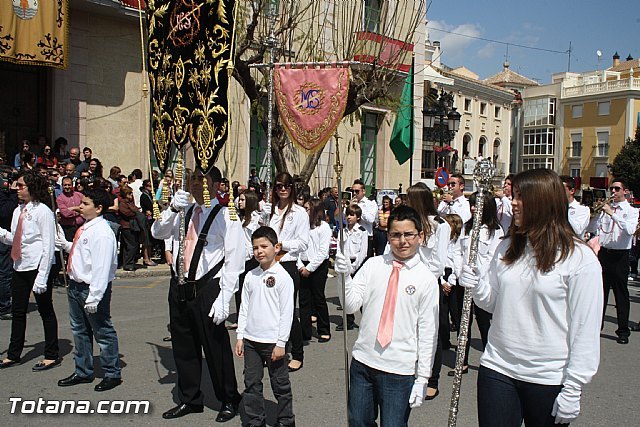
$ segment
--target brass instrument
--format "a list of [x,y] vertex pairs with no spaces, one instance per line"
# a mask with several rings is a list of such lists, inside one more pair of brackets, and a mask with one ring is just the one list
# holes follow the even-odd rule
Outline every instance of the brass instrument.
[[613,202],[614,196],[612,195],[601,201],[594,204],[591,208],[591,216],[592,218],[596,216],[601,212],[605,205],[609,204]]

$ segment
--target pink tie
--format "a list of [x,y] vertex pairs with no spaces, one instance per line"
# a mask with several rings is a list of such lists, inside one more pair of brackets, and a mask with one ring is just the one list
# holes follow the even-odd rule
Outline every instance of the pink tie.
[[198,231],[199,227],[200,215],[202,212],[202,208],[198,205],[194,210],[188,230],[187,235],[185,241],[185,248],[184,259],[185,271],[189,271],[188,270],[191,264],[191,260],[197,243],[198,237]]
[[390,276],[384,302],[377,334],[377,340],[383,348],[387,347],[392,341],[396,302],[397,301],[398,285],[400,270],[404,264],[401,262],[393,260],[393,269]]
[[14,262],[21,258],[21,243],[23,231],[23,225],[24,217],[26,216],[27,208],[25,207],[22,211],[19,217],[18,223],[13,238],[13,242],[11,252],[11,256]]
[[76,232],[74,236],[73,243],[70,251],[69,254],[67,266],[67,273],[71,272],[72,261],[74,250],[77,242],[84,230],[84,226],[81,226]]

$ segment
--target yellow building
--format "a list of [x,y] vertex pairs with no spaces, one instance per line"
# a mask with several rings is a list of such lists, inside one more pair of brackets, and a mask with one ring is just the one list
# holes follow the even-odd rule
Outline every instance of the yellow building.
[[620,151],[627,139],[634,136],[636,127],[640,125],[640,76],[636,77],[640,71],[640,60],[630,58],[621,63],[616,52],[612,66],[605,70],[579,74],[566,73],[554,76],[554,80],[559,81],[561,93],[559,111],[561,119],[562,155],[559,172],[581,178],[582,184],[595,186],[608,185],[604,180],[592,180],[592,178],[605,178],[609,176],[609,165]]

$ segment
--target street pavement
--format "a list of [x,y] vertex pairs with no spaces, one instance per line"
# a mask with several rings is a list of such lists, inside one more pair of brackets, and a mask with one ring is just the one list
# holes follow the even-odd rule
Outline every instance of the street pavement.
[[[100,394],[92,389],[97,382],[64,388],[57,387],[57,381],[74,372],[73,341],[69,326],[65,288],[54,289],[54,303],[58,317],[61,351],[64,360],[61,366],[42,372],[32,372],[31,368],[43,355],[43,330],[33,299],[28,317],[27,339],[21,365],[0,371],[0,422],[5,426],[57,425],[84,426],[94,421],[104,426],[139,425],[213,425],[219,407],[208,380],[202,381],[206,407],[203,414],[192,414],[177,420],[162,420],[162,413],[176,404],[176,377],[170,342],[162,342],[168,336],[167,279],[165,266],[117,278],[113,285],[112,316],[119,338],[124,383],[115,389]],[[640,333],[632,334],[629,346],[615,343],[615,310],[611,296],[601,343],[601,362],[598,374],[583,392],[581,415],[573,426],[600,426],[633,425],[639,398],[637,386],[640,374],[637,364],[640,353]],[[343,334],[334,332],[331,342],[322,344],[313,339],[305,349],[304,369],[291,374],[297,426],[346,426]],[[90,400],[94,409],[100,400],[149,400],[150,408],[148,414],[70,415],[38,414],[11,414],[11,397],[25,400]],[[450,351],[445,354],[439,397],[412,411],[409,425],[414,426],[443,426],[447,424],[452,382],[446,373],[454,364],[454,353]],[[469,374],[463,376],[458,422],[459,426],[476,426],[476,383],[478,362],[480,354],[478,332],[474,325]],[[640,318],[640,282],[630,282],[632,324]],[[330,278],[327,284],[331,321],[335,324],[342,312],[336,310],[336,278]],[[274,424],[276,406],[265,371],[265,389],[268,425]],[[10,321],[2,320],[0,324],[0,350],[5,357],[9,341]],[[242,360],[236,358],[236,374],[242,391]],[[98,377],[102,376],[99,366],[98,348],[95,344],[94,351]],[[348,333],[349,349],[357,335],[357,330]],[[240,418],[234,418],[227,426],[241,426]],[[236,335],[232,332],[232,345]]]

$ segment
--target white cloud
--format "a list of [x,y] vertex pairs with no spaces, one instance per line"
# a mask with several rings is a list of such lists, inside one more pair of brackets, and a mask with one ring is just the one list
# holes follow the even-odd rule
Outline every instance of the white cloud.
[[[434,21],[428,21],[427,28],[429,31],[429,37],[431,41],[440,41],[444,62],[451,61],[464,57],[466,48],[476,41],[473,37],[479,37],[482,33],[481,27],[475,24],[468,23],[455,26],[442,21]],[[446,32],[436,30],[445,30]]]
[[484,60],[492,58],[495,55],[496,51],[496,45],[493,43],[487,43],[486,45],[481,48],[477,51],[477,57]]

